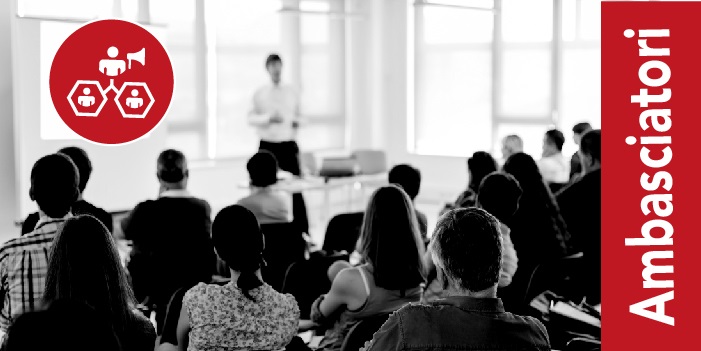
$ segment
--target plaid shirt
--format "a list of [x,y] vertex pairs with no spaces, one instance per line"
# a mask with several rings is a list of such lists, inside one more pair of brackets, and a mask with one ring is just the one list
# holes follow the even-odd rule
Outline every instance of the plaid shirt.
[[45,286],[45,282],[48,266],[49,254],[54,237],[61,226],[70,216],[70,214],[61,219],[53,219],[42,215],[34,231],[19,238],[13,239],[0,246],[0,330],[7,330],[14,316],[33,310],[41,303]]

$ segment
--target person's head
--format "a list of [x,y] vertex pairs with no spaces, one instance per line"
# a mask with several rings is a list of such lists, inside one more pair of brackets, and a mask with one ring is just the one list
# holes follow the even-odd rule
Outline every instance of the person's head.
[[482,181],[479,188],[477,199],[477,206],[485,210],[496,217],[501,223],[509,223],[512,217],[518,208],[519,200],[522,194],[522,190],[517,180],[510,174],[503,172],[493,172],[485,177]]
[[360,236],[360,252],[366,262],[372,266],[376,285],[389,290],[397,290],[414,288],[424,281],[424,270],[422,260],[424,245],[420,236],[415,211],[408,195],[399,187],[395,185],[389,185],[378,188],[372,195],[366,210]]
[[239,205],[232,205],[221,210],[216,216],[212,225],[212,239],[216,252],[232,271],[239,273],[237,284],[247,298],[252,299],[249,291],[263,285],[257,274],[264,262],[263,255],[265,244],[264,236],[255,215],[249,210]]
[[81,148],[74,146],[61,148],[58,152],[67,156],[71,159],[76,166],[79,174],[79,189],[81,193],[85,190],[87,183],[88,182],[92,172],[92,164],[86,152]]
[[132,319],[132,312],[134,297],[113,238],[107,229],[99,220],[89,215],[81,215],[67,220],[54,239],[50,253],[44,295],[44,301],[48,303],[64,299],[71,299],[87,303],[111,322],[117,331],[124,330]]
[[450,290],[467,295],[474,293],[486,292],[487,297],[495,297],[501,264],[502,241],[497,219],[483,209],[472,207],[454,209],[443,215],[438,221],[430,247],[434,263],[443,277],[444,287]]
[[583,134],[592,129],[591,125],[587,122],[580,122],[582,123],[577,123],[572,129],[573,135],[573,139],[575,143],[575,144],[579,145],[580,143],[581,138]]
[[61,350],[84,351],[100,350],[109,351],[122,351],[118,337],[109,322],[92,308],[83,302],[72,300],[60,300],[49,304],[47,308],[23,314],[16,318],[8,330],[4,346],[4,351],[45,350]]
[[247,163],[247,169],[249,174],[251,186],[263,188],[275,184],[277,181],[278,163],[274,155],[268,151],[262,150],[251,157]]
[[600,168],[601,162],[601,131],[598,129],[585,132],[580,143],[580,158],[584,172],[586,173]]
[[502,139],[502,158],[506,159],[513,154],[519,152],[523,152],[523,142],[521,138],[517,135],[508,135]]
[[469,176],[469,188],[477,191],[480,183],[485,176],[497,170],[498,166],[496,161],[489,153],[482,151],[476,151],[467,161],[467,165]]
[[421,180],[421,172],[416,168],[407,164],[401,164],[393,167],[390,171],[388,177],[389,184],[395,184],[401,187],[407,194],[412,201],[416,198],[420,190]]
[[516,153],[507,159],[503,167],[503,171],[514,176],[524,191],[536,185],[540,185],[545,186],[542,175],[534,159],[529,155],[525,153]]
[[549,156],[557,154],[561,152],[564,144],[565,140],[564,136],[562,132],[556,129],[551,129],[546,132],[544,136],[543,143],[543,156]]
[[281,57],[277,54],[273,53],[268,56],[265,62],[265,67],[270,76],[271,79],[274,84],[279,84],[281,80],[282,70],[282,61]]
[[40,210],[47,216],[51,218],[61,218],[67,215],[70,211],[72,206],[79,196],[79,180],[78,171],[75,165],[68,156],[61,154],[52,154],[43,157],[36,162],[32,168],[30,177],[31,179],[30,198],[37,203]]
[[189,172],[186,159],[183,153],[177,150],[169,149],[161,152],[157,160],[157,176],[162,187],[166,189],[186,189]]

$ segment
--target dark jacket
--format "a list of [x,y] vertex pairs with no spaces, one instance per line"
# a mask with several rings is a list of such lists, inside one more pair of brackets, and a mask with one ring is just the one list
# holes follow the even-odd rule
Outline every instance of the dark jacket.
[[408,305],[394,313],[375,335],[366,350],[372,351],[401,350],[428,350],[435,351],[442,350],[537,351],[550,350],[549,338],[545,327],[533,317],[520,316],[505,312],[501,300],[497,298],[477,298],[453,296],[427,304],[414,304]]

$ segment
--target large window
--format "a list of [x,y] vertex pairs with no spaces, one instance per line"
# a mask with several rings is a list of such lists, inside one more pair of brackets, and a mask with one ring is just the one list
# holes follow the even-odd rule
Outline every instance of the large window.
[[258,139],[254,129],[247,122],[247,115],[251,107],[254,91],[270,81],[263,64],[270,53],[279,53],[283,60],[283,81],[295,87],[300,93],[300,112],[307,123],[300,129],[299,140],[303,151],[345,148],[345,20],[329,14],[344,11],[346,0],[67,0],[58,2],[54,0],[18,0],[18,15],[86,20],[97,18],[119,17],[167,26],[166,46],[171,57],[176,81],[172,103],[164,126],[168,128],[168,146],[182,150],[190,159],[210,159],[248,156],[258,148]]
[[499,157],[500,141],[505,135],[516,134],[523,138],[525,151],[536,157],[540,156],[543,134],[548,128],[559,127],[567,137],[565,153],[573,152],[575,147],[571,139],[571,128],[576,123],[586,121],[599,128],[600,121],[600,0],[505,0],[483,1],[413,0],[415,46],[414,99],[413,143],[409,144],[410,151],[418,154],[464,156],[479,150],[490,149]]

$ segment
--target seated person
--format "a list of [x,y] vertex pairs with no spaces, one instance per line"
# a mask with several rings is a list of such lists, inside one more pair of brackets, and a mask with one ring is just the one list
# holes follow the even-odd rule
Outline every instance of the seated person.
[[145,201],[137,205],[121,224],[126,239],[133,241],[133,248],[127,265],[138,301],[148,306],[155,306],[157,326],[159,334],[162,326],[168,301],[176,290],[185,286],[190,287],[200,282],[209,282],[216,268],[216,255],[210,238],[211,220],[211,210],[209,204],[204,200],[194,197],[186,190],[189,174],[185,157],[180,151],[169,149],[160,154],[157,161],[157,176],[160,183],[159,199]]
[[78,172],[72,161],[64,154],[53,154],[43,157],[36,162],[31,171],[31,187],[29,191],[30,198],[36,202],[39,208],[40,217],[35,229],[31,232],[18,238],[12,239],[0,246],[0,306],[0,329],[4,331],[11,324],[14,317],[20,314],[31,311],[39,306],[44,293],[49,253],[56,233],[68,218],[72,217],[70,209],[78,196]]
[[410,199],[402,189],[394,185],[388,185],[380,188],[373,193],[368,205],[359,242],[362,264],[354,268],[344,261],[338,261],[328,269],[332,284],[329,292],[319,297],[312,305],[311,320],[318,325],[330,327],[318,347],[324,350],[339,350],[348,331],[359,321],[365,318],[393,312],[410,302],[419,301],[422,291],[421,286],[424,282],[424,269],[421,258],[424,251]]
[[[570,165],[570,182],[574,181],[581,176],[583,172],[579,155],[579,151],[577,151],[571,156]],[[586,122],[576,124],[572,129],[573,135],[573,140],[579,147],[582,136],[587,132],[592,129],[591,125]]]
[[[78,147],[65,147],[58,152],[69,157],[77,167],[79,178],[79,193],[78,200],[72,206],[71,212],[75,215],[84,214],[92,215],[102,222],[107,228],[109,232],[113,232],[113,216],[103,209],[95,206],[83,199],[83,194],[92,172],[92,164],[86,152],[82,149]],[[22,226],[22,234],[28,233],[34,230],[39,219],[39,212],[28,215]]]
[[2,347],[2,351],[52,350],[91,351],[95,350],[110,351],[124,351],[131,350],[121,346],[117,336],[109,322],[93,309],[85,303],[73,300],[61,300],[50,303],[46,308],[26,313],[18,317],[9,330]]
[[484,210],[476,208],[450,210],[439,221],[429,249],[444,285],[449,293],[447,298],[427,304],[410,304],[395,312],[375,334],[367,346],[367,351],[404,350],[526,350],[541,351],[550,350],[549,337],[543,324],[533,317],[515,315],[505,311],[501,301],[496,295],[501,259],[501,241],[498,221]]
[[476,151],[467,161],[467,168],[469,179],[468,188],[451,204],[447,204],[441,212],[442,214],[453,208],[466,207],[470,207],[475,206],[479,186],[485,176],[493,172],[497,171],[498,167],[497,163],[489,153],[482,151]]
[[[413,206],[415,203],[415,199],[419,193],[421,182],[421,172],[416,168],[407,164],[401,164],[393,167],[388,174],[388,183],[400,186],[407,194],[411,200]],[[424,242],[428,245],[427,230],[427,216],[417,209],[415,210],[421,236]]]
[[596,304],[600,303],[601,265],[601,130],[590,130],[583,135],[580,144],[580,159],[582,163],[583,175],[573,183],[560,191],[556,196],[557,202],[560,207],[561,213],[569,229],[576,247],[582,250],[587,271],[587,303]]
[[518,153],[523,152],[523,140],[517,135],[511,134],[513,135],[508,135],[502,139],[502,146],[501,150],[502,154],[502,158],[498,164],[503,165],[508,158],[512,155]]
[[277,161],[272,153],[264,150],[259,152],[250,158],[247,164],[247,168],[250,178],[251,194],[248,196],[238,201],[238,204],[250,210],[256,217],[260,224],[279,223],[293,222],[292,199],[291,195],[271,187],[277,183],[278,165]]
[[217,214],[212,227],[212,237],[217,253],[227,264],[231,271],[231,281],[225,285],[200,283],[185,293],[177,329],[178,350],[279,350],[285,347],[297,333],[300,313],[295,298],[288,294],[281,294],[262,281],[260,268],[264,263],[262,254],[265,244],[263,233],[253,213],[242,206],[234,205],[225,208]]
[[[503,288],[510,284],[518,266],[518,258],[510,234],[510,228],[504,223],[510,221],[518,208],[518,203],[523,191],[514,177],[504,172],[493,172],[484,178],[480,185],[477,200],[477,207],[481,208],[493,215],[499,221],[500,231],[502,238],[502,260],[498,287]],[[432,301],[445,295],[438,278],[433,280],[424,294],[423,301]],[[430,279],[436,276],[435,268],[429,251],[424,256],[424,262],[428,268],[428,275]]]
[[135,301],[115,243],[111,235],[100,221],[89,215],[81,215],[67,220],[55,238],[48,265],[47,278],[43,301],[50,302],[71,299],[90,305],[106,321],[110,323],[124,350],[153,351],[156,334],[153,324],[135,306]]
[[543,152],[542,157],[537,163],[544,180],[548,183],[564,184],[568,182],[570,178],[570,168],[569,164],[562,153],[562,148],[564,144],[565,140],[563,133],[556,129],[551,129],[546,132],[543,141]]

